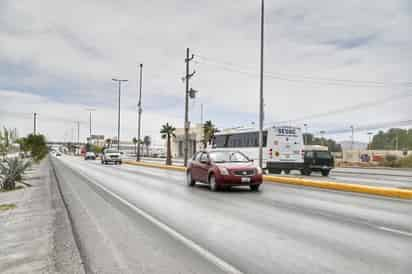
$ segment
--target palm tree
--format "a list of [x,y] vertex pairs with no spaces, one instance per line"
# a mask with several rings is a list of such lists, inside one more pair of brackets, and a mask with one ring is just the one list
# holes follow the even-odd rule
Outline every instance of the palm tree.
[[137,156],[137,145],[138,141],[136,137],[133,137],[132,141],[135,147],[135,153]]
[[171,137],[176,137],[175,132],[176,128],[171,125],[167,123],[164,125],[162,125],[162,127],[160,131],[162,139],[166,139],[167,141],[167,148],[166,165],[172,165],[171,145]]
[[209,143],[210,145],[210,143],[213,138],[215,133],[219,131],[218,130],[213,124],[213,123],[209,120],[205,122],[203,126],[203,144],[205,149]]
[[110,149],[112,141],[110,138],[107,138],[106,141],[107,147],[109,147]]
[[14,190],[16,186],[16,182],[22,182],[23,180],[23,175],[27,168],[29,168],[32,162],[28,161],[22,160],[16,157],[12,158],[6,159],[2,164],[0,161],[0,176],[1,188],[5,189],[6,190]]
[[151,144],[151,137],[149,136],[144,136],[143,142],[146,148],[146,156],[149,156],[149,147]]

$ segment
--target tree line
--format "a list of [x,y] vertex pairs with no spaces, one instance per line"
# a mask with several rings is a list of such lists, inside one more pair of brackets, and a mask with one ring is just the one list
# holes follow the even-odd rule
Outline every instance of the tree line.
[[391,128],[385,132],[380,130],[376,135],[374,135],[370,145],[370,148],[374,150],[412,150],[412,129]]

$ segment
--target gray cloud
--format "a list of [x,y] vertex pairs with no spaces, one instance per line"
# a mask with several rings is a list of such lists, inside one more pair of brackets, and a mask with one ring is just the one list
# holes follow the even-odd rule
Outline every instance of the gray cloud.
[[[174,0],[132,1],[86,0],[60,1],[44,0],[40,3],[29,0],[0,2],[0,89],[43,96],[49,102],[42,107],[54,109],[53,104],[67,103],[67,113],[78,110],[78,105],[90,105],[107,110],[115,109],[116,88],[111,81],[112,76],[131,80],[123,89],[124,103],[131,124],[135,116],[133,112],[137,101],[137,65],[144,62],[144,79],[143,84],[145,117],[156,117],[155,123],[146,122],[155,133],[162,121],[174,116],[178,122],[182,114],[184,85],[180,80],[184,73],[184,56],[186,47],[190,47],[196,56],[206,57],[217,62],[233,64],[232,70],[200,61],[191,65],[198,71],[191,85],[200,91],[198,99],[193,104],[192,117],[198,117],[200,103],[210,110],[209,114],[219,126],[231,126],[257,118],[259,35],[259,3],[255,1],[224,0],[196,1]],[[402,90],[396,84],[383,87],[326,83],[318,78],[346,79],[357,81],[382,81],[386,82],[411,81],[412,46],[410,1],[317,1],[292,0],[288,1],[267,1],[265,55],[265,68],[272,76],[265,77],[266,121],[277,121],[337,109],[373,99],[385,98]],[[309,121],[313,127],[343,127],[351,123],[370,123],[385,119],[400,119],[409,109],[402,102],[394,108],[388,106],[343,116],[329,116],[319,120]],[[133,129],[131,125],[128,134],[133,136]],[[253,72],[248,74],[238,72],[244,70]]]

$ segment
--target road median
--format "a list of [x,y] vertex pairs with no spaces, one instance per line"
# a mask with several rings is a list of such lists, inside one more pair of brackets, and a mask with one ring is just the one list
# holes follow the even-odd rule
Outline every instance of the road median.
[[[389,197],[399,198],[406,199],[412,199],[412,190],[408,190],[395,188],[381,187],[363,185],[348,183],[344,183],[328,181],[320,181],[307,179],[288,177],[265,175],[264,177],[264,181],[272,183],[277,183],[297,185],[311,187],[334,190],[367,194]],[[167,170],[184,171],[187,169],[181,166],[172,166],[161,164],[156,163],[138,162],[129,160],[125,160],[124,163],[131,165],[155,168],[165,169]]]

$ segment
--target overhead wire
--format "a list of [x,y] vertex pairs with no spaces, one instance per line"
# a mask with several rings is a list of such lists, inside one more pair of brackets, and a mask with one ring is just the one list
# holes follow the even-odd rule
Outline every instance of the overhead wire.
[[[312,83],[330,85],[344,86],[369,87],[382,88],[390,86],[396,86],[409,88],[412,87],[412,82],[405,81],[403,82],[374,81],[370,80],[363,80],[341,79],[321,77],[310,76],[294,74],[277,73],[269,72],[264,72],[264,77],[279,80],[293,82]],[[224,70],[245,74],[256,77],[260,75],[256,72],[256,68],[247,68],[228,62],[215,61],[212,59],[198,55],[196,61],[198,64],[202,64],[214,66]]]

